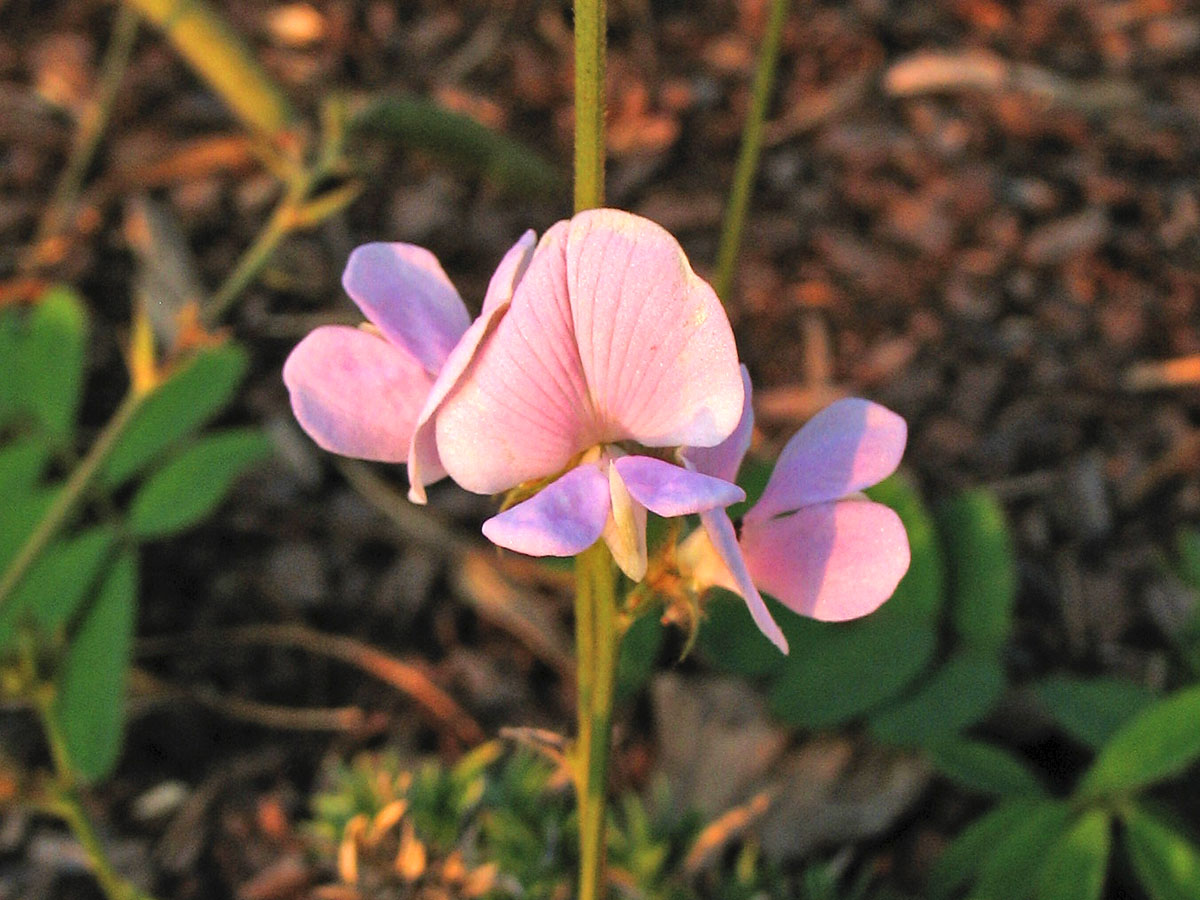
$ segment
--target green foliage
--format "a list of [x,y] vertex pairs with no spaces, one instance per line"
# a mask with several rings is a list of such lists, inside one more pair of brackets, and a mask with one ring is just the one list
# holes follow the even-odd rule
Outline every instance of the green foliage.
[[1132,682],[1108,678],[1081,679],[1064,676],[1055,676],[1038,683],[1035,688],[1038,697],[1058,723],[1073,737],[1094,749],[1101,747],[1130,719],[1154,700],[1154,694]]
[[942,743],[931,752],[931,761],[940,773],[970,790],[1006,798],[1044,796],[1045,788],[1025,763],[1003,749],[978,741],[959,739]]
[[1111,821],[1108,811],[1100,809],[1091,809],[1084,812],[1065,833],[1052,845],[1039,874],[1037,886],[1037,900],[1099,900],[1103,891],[1111,840]]
[[0,612],[0,652],[10,642],[18,626],[26,622],[33,625],[44,635],[51,635],[63,628],[82,605],[101,574],[102,567],[107,561],[116,537],[111,528],[99,526],[54,543],[31,568]]
[[[108,775],[118,759],[122,735],[124,690],[136,618],[137,541],[164,535],[192,523],[211,511],[237,475],[266,453],[266,438],[247,429],[201,438],[195,433],[228,403],[246,370],[246,353],[230,345],[198,351],[146,398],[129,420],[117,418],[91,448],[83,449],[76,422],[84,390],[88,320],[86,307],[70,290],[58,287],[30,310],[0,309],[0,363],[13,377],[0,379],[0,491],[5,508],[0,518],[0,577],[6,585],[0,600],[0,664],[23,676],[5,681],[28,691],[41,690],[29,678],[43,678],[55,689],[51,712],[74,777],[90,782]],[[136,489],[128,509],[116,489],[148,469],[150,479]],[[61,470],[74,467],[68,479]]]
[[1119,795],[1178,774],[1200,758],[1200,685],[1194,685],[1155,702],[1118,730],[1104,746],[1079,786],[1080,796],[1089,799]]
[[28,315],[14,367],[19,393],[18,398],[55,446],[67,445],[72,434],[82,397],[86,346],[88,333],[87,312],[81,300],[69,288],[60,287],[50,290]]
[[976,900],[1024,900],[1034,895],[1037,873],[1041,870],[1053,847],[1067,830],[1071,822],[1072,810],[1067,803],[1059,801],[1045,801],[1031,808],[1023,819],[1016,821],[1006,833],[999,835],[997,841],[981,861],[975,885],[971,895]]
[[233,343],[200,350],[178,370],[143,403],[113,448],[101,472],[101,481],[108,489],[116,488],[210,420],[229,403],[245,375],[248,365],[248,357],[244,349]]
[[943,853],[932,870],[928,885],[930,900],[946,900],[974,880],[983,859],[1001,840],[1047,802],[1041,799],[1020,797],[1003,801],[989,812],[971,823]]
[[499,188],[541,195],[555,195],[565,187],[565,179],[546,160],[522,144],[487,127],[469,116],[449,110],[431,101],[411,96],[386,96],[375,100],[353,119],[349,126],[350,133],[396,140],[439,159],[482,174]]
[[1150,900],[1192,900],[1200,896],[1200,853],[1194,843],[1172,826],[1165,823],[1144,807],[1131,805],[1122,811],[1126,849],[1135,871]]
[[993,708],[1005,687],[1004,673],[997,658],[989,654],[965,651],[953,656],[906,698],[873,716],[869,722],[869,730],[876,739],[889,744],[904,746],[928,746],[951,738],[982,718]]
[[96,781],[108,775],[117,761],[123,732],[123,707],[126,676],[132,653],[137,581],[137,558],[128,550],[110,568],[91,606],[85,613],[65,655],[58,677],[58,689],[53,714],[57,719],[75,773],[85,781]]
[[234,481],[271,452],[270,441],[261,431],[250,429],[232,429],[200,438],[149,476],[133,498],[129,512],[129,525],[132,533],[142,540],[170,535],[193,525],[211,513],[227,493]]
[[1012,542],[1003,511],[995,495],[983,489],[975,489],[958,495],[941,508],[938,520],[950,563],[950,579],[955,600],[952,611],[956,634],[965,646],[984,652],[999,653],[1010,635],[1017,582]]

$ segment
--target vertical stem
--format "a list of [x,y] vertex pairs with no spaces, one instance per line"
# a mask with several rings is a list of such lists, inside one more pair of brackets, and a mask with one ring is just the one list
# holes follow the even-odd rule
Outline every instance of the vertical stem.
[[723,302],[728,299],[761,149],[762,130],[776,74],[783,25],[786,19],[789,5],[788,0],[771,0],[771,8],[752,88],[752,105],[743,130],[742,141],[728,203],[723,220],[714,279],[714,289]]
[[579,733],[573,754],[580,836],[580,875],[577,900],[602,900],[606,895],[606,790],[611,737],[611,723],[620,633],[618,629],[613,561],[607,548],[601,540],[576,558],[576,629],[578,664],[578,703]]
[[575,163],[574,206],[576,212],[604,206],[605,131],[604,126],[605,94],[606,0],[575,0],[574,10],[575,60]]

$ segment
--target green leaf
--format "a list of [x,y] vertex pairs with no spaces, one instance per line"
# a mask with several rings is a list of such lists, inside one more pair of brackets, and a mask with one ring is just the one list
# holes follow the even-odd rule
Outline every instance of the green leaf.
[[68,444],[73,434],[77,413],[82,397],[88,325],[86,308],[76,294],[65,286],[49,290],[29,314],[22,351],[19,355],[18,381],[20,385],[21,399],[53,440],[63,445]]
[[[734,593],[721,589],[715,589],[709,592],[704,604],[704,619],[701,624],[697,644],[705,659],[724,670],[744,677],[753,678],[769,675],[780,670],[787,659],[762,633],[754,623],[743,599]],[[781,608],[767,600],[773,615]],[[782,617],[795,615],[785,610],[778,614]]]
[[248,356],[241,347],[229,343],[200,351],[144,401],[113,448],[101,472],[101,481],[109,489],[115,488],[174,445],[198,429],[227,405],[244,377],[248,366]]
[[170,460],[147,479],[133,498],[129,512],[129,528],[137,538],[147,539],[170,535],[196,524],[214,510],[240,475],[271,452],[271,443],[263,433],[255,429],[233,429],[203,437]]
[[[21,318],[14,306],[0,307],[0,371],[13,372],[17,370],[18,362],[24,350],[21,329]],[[0,378],[0,428],[6,426],[21,409],[21,390],[17,379],[10,377]]]
[[641,615],[626,630],[621,641],[616,678],[616,694],[619,699],[628,699],[640,691],[653,673],[664,635],[662,623],[656,615]]
[[565,182],[563,176],[543,158],[519,142],[487,127],[469,116],[449,110],[432,101],[410,96],[388,96],[376,100],[354,118],[348,129],[354,133],[397,140],[434,157],[480,173],[499,188],[533,194],[552,195],[561,190]]
[[4,498],[6,504],[19,495],[27,495],[32,492],[40,479],[50,459],[50,448],[46,441],[36,434],[14,441],[0,450],[0,497]]
[[1034,873],[1038,872],[1050,851],[1069,826],[1072,812],[1068,804],[1058,801],[1048,801],[1033,808],[1024,820],[1019,821],[988,850],[980,866],[979,877],[971,897],[975,900],[1024,900],[1032,895],[1035,887]]
[[865,491],[869,497],[892,508],[899,515],[907,531],[911,552],[910,567],[890,600],[885,604],[884,609],[899,608],[909,611],[913,616],[931,622],[935,621],[941,610],[944,601],[946,578],[942,551],[933,521],[918,492],[904,476],[897,474]]
[[960,732],[981,719],[992,709],[1004,689],[1005,681],[1003,670],[995,656],[988,654],[962,653],[953,657],[937,670],[910,695],[893,706],[874,715],[868,725],[872,735],[881,741],[904,746],[932,746]]
[[937,860],[930,874],[928,889],[930,900],[946,900],[972,881],[978,873],[982,862],[988,853],[1023,822],[1037,814],[1040,808],[1056,807],[1055,802],[1029,798],[1018,798],[1004,801],[966,827]]
[[773,712],[788,724],[811,728],[823,728],[844,722],[899,694],[925,667],[936,649],[936,637],[931,626],[909,620],[903,610],[885,608],[861,621],[846,623],[823,623],[792,615],[782,620],[791,650],[768,696]]
[[958,494],[941,509],[938,520],[946,551],[953,603],[952,612],[956,632],[967,646],[994,652],[1003,647],[1011,632],[1013,607],[1017,588],[1017,575],[1011,537],[1002,507],[992,492],[983,488]]
[[59,676],[59,688],[54,709],[74,771],[86,783],[106,777],[116,763],[122,742],[125,685],[132,652],[137,586],[137,556],[127,551],[111,566],[92,604],[72,639]]
[[1059,724],[1071,735],[1088,746],[1098,750],[1122,726],[1140,711],[1156,701],[1155,694],[1128,680],[1104,678],[1085,679],[1054,675],[1035,686],[1036,694]]
[[989,744],[963,739],[945,743],[930,750],[931,762],[942,775],[973,791],[1004,797],[1031,797],[1044,796],[1045,791],[1040,781],[1025,764],[1007,751]]
[[1132,806],[1121,815],[1125,826],[1125,844],[1134,869],[1150,900],[1194,900],[1200,896],[1200,851],[1188,838],[1141,807]]
[[1111,842],[1111,824],[1109,812],[1101,809],[1092,809],[1084,812],[1069,829],[1051,848],[1040,870],[1037,893],[1038,900],[1100,900],[1104,887]]
[[53,542],[29,569],[0,612],[0,647],[5,646],[22,620],[27,616],[40,631],[50,634],[65,626],[80,607],[98,578],[115,540],[115,533],[105,525],[88,530],[78,536]]
[[0,571],[7,567],[50,506],[58,492],[58,488],[40,488],[31,492],[4,499],[4,514],[0,516]]
[[1200,756],[1200,685],[1194,685],[1158,701],[1137,715],[1120,729],[1103,748],[1079,785],[1079,794],[1086,799],[1092,799],[1130,791],[1179,774]]

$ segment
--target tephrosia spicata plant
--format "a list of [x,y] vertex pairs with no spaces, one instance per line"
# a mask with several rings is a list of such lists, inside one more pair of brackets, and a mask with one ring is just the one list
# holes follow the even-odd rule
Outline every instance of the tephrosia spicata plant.
[[[284,374],[298,421],[322,447],[343,455],[408,464],[411,500],[425,502],[425,486],[447,475],[468,491],[506,495],[502,510],[483,524],[483,533],[498,546],[533,556],[575,556],[579,733],[569,755],[577,790],[580,856],[579,899],[605,896],[605,797],[617,652],[622,632],[645,609],[648,511],[672,520],[699,513],[703,527],[681,545],[660,548],[666,566],[675,565],[686,603],[713,584],[741,593],[761,631],[785,653],[787,644],[758,591],[763,589],[800,614],[828,620],[850,619],[870,612],[888,597],[909,565],[908,540],[896,514],[856,493],[891,474],[907,439],[903,419],[864,400],[844,400],[815,418],[789,443],[763,496],[737,529],[724,510],[746,498],[734,480],[753,428],[749,377],[739,363],[730,323],[714,290],[694,272],[678,242],[660,226],[630,213],[603,208],[604,5],[598,0],[576,3],[576,215],[551,226],[538,242],[528,231],[501,260],[474,322],[434,256],[409,244],[368,244],[351,254],[343,285],[369,321],[361,328],[321,327],[304,339],[285,363]],[[636,602],[617,602],[617,568],[635,585]]]
[[702,525],[680,546],[676,561],[695,588],[723,585],[742,594],[762,632],[786,652],[786,642],[758,592],[766,590],[796,612],[828,621],[868,614],[888,597],[907,568],[910,550],[896,513],[857,494],[893,472],[907,439],[904,421],[881,406],[857,399],[843,400],[818,415],[788,443],[760,500],[744,517],[740,537],[725,510],[746,496],[733,481],[749,442],[752,420],[749,376],[738,363],[731,327],[713,290],[693,272],[678,243],[659,226],[627,212],[597,208],[553,225],[536,245],[528,233],[504,256],[475,323],[430,253],[406,244],[371,244],[354,251],[343,283],[369,320],[363,328],[320,327],[296,347],[283,369],[297,419],[321,446],[344,455],[408,463],[413,500],[424,501],[424,484],[445,475],[477,494],[507,494],[506,508],[483,524],[483,533],[498,546],[535,556],[580,556],[581,586],[577,608],[581,697],[581,731],[575,754],[585,858],[602,831],[592,820],[603,815],[603,784],[620,616],[611,561],[635,584],[647,573],[646,511],[671,519],[699,513]]

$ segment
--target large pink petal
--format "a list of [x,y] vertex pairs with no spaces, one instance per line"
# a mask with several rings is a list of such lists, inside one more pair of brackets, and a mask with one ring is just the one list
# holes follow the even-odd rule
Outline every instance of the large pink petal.
[[548,476],[566,467],[579,452],[600,442],[601,437],[576,348],[566,287],[564,253],[568,222],[554,224],[537,247],[506,314],[479,348],[471,364],[436,416],[437,453],[449,474],[464,488],[479,493],[495,493],[532,479]]
[[532,556],[572,556],[590,547],[601,535],[610,511],[608,478],[594,465],[586,464],[573,469],[529,499],[487,520],[482,527],[485,536],[499,546]]
[[533,230],[527,232],[505,255],[491,279],[480,317],[471,324],[444,362],[418,418],[408,457],[409,498],[412,502],[422,504],[426,502],[425,486],[445,477],[446,473],[438,454],[434,418],[446,396],[452,391],[470,364],[480,344],[507,309],[513,290],[528,266],[536,240]]
[[750,575],[732,523],[724,509],[717,508],[700,514],[702,526],[710,541],[724,565],[730,580],[719,585],[736,591],[743,597],[754,622],[763,634],[784,653],[788,653],[788,642],[773,618]]
[[759,587],[798,613],[824,621],[843,621],[869,614],[889,598],[909,566],[910,551],[906,533],[897,514],[888,507],[867,500],[853,499],[808,506],[789,516],[743,522],[741,545],[748,569]]
[[730,482],[734,482],[742,462],[751,442],[753,427],[752,387],[748,371],[743,364],[740,368],[744,390],[744,398],[742,415],[733,433],[718,445],[710,448],[687,448],[683,453],[697,471]]
[[760,499],[747,515],[747,519],[756,520],[796,510],[805,506],[839,499],[881,481],[893,472],[899,464],[906,442],[907,426],[903,418],[878,404],[857,397],[836,402],[813,417],[786,445]]
[[312,331],[291,353],[283,366],[283,377],[289,391],[294,414],[305,431],[324,449],[347,456],[389,462],[404,462],[419,412],[433,381],[418,361],[377,335],[358,329],[339,326],[325,326]]
[[632,497],[645,507],[661,516],[668,517],[687,515],[719,507],[723,508],[744,500],[746,495],[741,488],[726,481],[696,472],[652,457],[634,455],[617,458],[613,464]]
[[425,249],[411,244],[378,242],[361,245],[352,252],[343,275],[343,287],[366,316],[388,340],[405,349],[420,362],[431,375],[436,375],[448,355],[470,323],[470,317],[462,301],[434,255]]
[[581,212],[570,221],[566,238],[565,277],[578,353],[603,438],[612,442],[630,438],[646,446],[715,446],[736,428],[743,406],[743,390],[732,331],[723,309],[711,287],[693,272],[680,245],[666,230],[648,220],[619,210],[603,209]]

